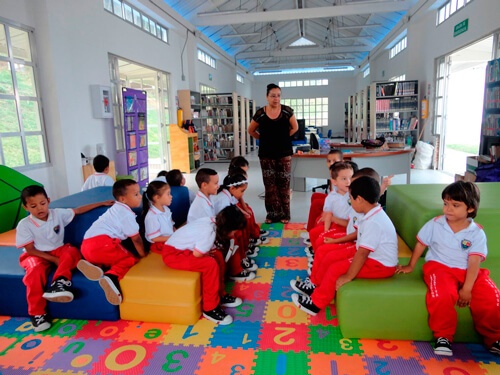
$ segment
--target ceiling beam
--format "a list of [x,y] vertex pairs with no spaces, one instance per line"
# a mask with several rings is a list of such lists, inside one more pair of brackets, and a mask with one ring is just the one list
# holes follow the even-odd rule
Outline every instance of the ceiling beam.
[[189,19],[195,26],[209,26],[235,24],[287,21],[301,19],[306,19],[332,17],[355,15],[377,13],[400,12],[408,11],[414,4],[416,0],[405,0],[401,1],[361,2],[342,5],[297,9],[251,12],[240,14],[217,14],[209,15],[205,14],[200,18],[199,14]]
[[235,58],[239,60],[246,59],[273,57],[286,57],[310,55],[321,55],[343,53],[369,52],[372,48],[370,46],[362,45],[356,45],[354,46],[331,47],[327,48],[315,47],[308,48],[306,47],[294,49],[276,50],[268,51],[243,52],[235,54]]

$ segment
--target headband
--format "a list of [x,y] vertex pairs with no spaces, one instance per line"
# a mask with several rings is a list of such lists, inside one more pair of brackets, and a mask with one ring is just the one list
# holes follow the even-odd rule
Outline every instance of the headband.
[[241,181],[233,183],[226,185],[228,187],[236,187],[240,185],[247,184],[248,184],[248,180],[245,180]]

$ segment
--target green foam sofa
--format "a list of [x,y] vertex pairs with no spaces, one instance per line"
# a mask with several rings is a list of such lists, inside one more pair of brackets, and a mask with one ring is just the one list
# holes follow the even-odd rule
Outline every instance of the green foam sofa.
[[[426,286],[422,278],[422,266],[425,261],[422,257],[412,274],[400,274],[388,279],[370,280],[356,279],[345,285],[337,292],[336,301],[337,316],[342,333],[345,337],[397,340],[407,340],[428,341],[434,339],[427,323],[428,315],[425,303]],[[442,213],[442,204],[441,193],[446,185],[440,184],[390,186],[388,190],[386,211],[393,222],[399,235],[410,248],[414,247],[418,231],[430,219]],[[500,286],[500,183],[478,183],[481,193],[481,201],[479,211],[475,221],[483,227],[488,238],[488,256],[482,267],[489,269],[492,279]],[[474,329],[469,308],[457,309],[459,320],[454,342],[482,342]],[[400,264],[407,264],[409,258],[400,258]]]

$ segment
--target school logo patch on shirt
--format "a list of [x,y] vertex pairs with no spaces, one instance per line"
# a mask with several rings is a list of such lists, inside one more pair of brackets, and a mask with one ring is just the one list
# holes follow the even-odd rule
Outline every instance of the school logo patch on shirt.
[[60,226],[58,225],[53,228],[53,229],[56,234],[59,234],[60,230]]
[[349,206],[352,206],[350,197],[347,202]]
[[470,240],[464,239],[463,241],[462,239],[461,246],[463,250],[466,250],[472,246],[472,244]]

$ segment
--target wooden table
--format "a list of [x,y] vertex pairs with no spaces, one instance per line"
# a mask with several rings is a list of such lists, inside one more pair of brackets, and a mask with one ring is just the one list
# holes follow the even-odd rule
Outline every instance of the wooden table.
[[[407,178],[407,184],[410,184],[411,172],[411,159],[415,149],[392,150],[384,151],[358,149],[354,152],[344,152],[344,160],[350,160],[356,163],[360,169],[366,167],[370,167],[377,171],[381,177],[391,175],[406,174]],[[307,154],[294,154],[292,157],[292,177],[293,189],[297,191],[307,191],[307,178],[328,179],[328,173],[326,165],[326,154]]]

